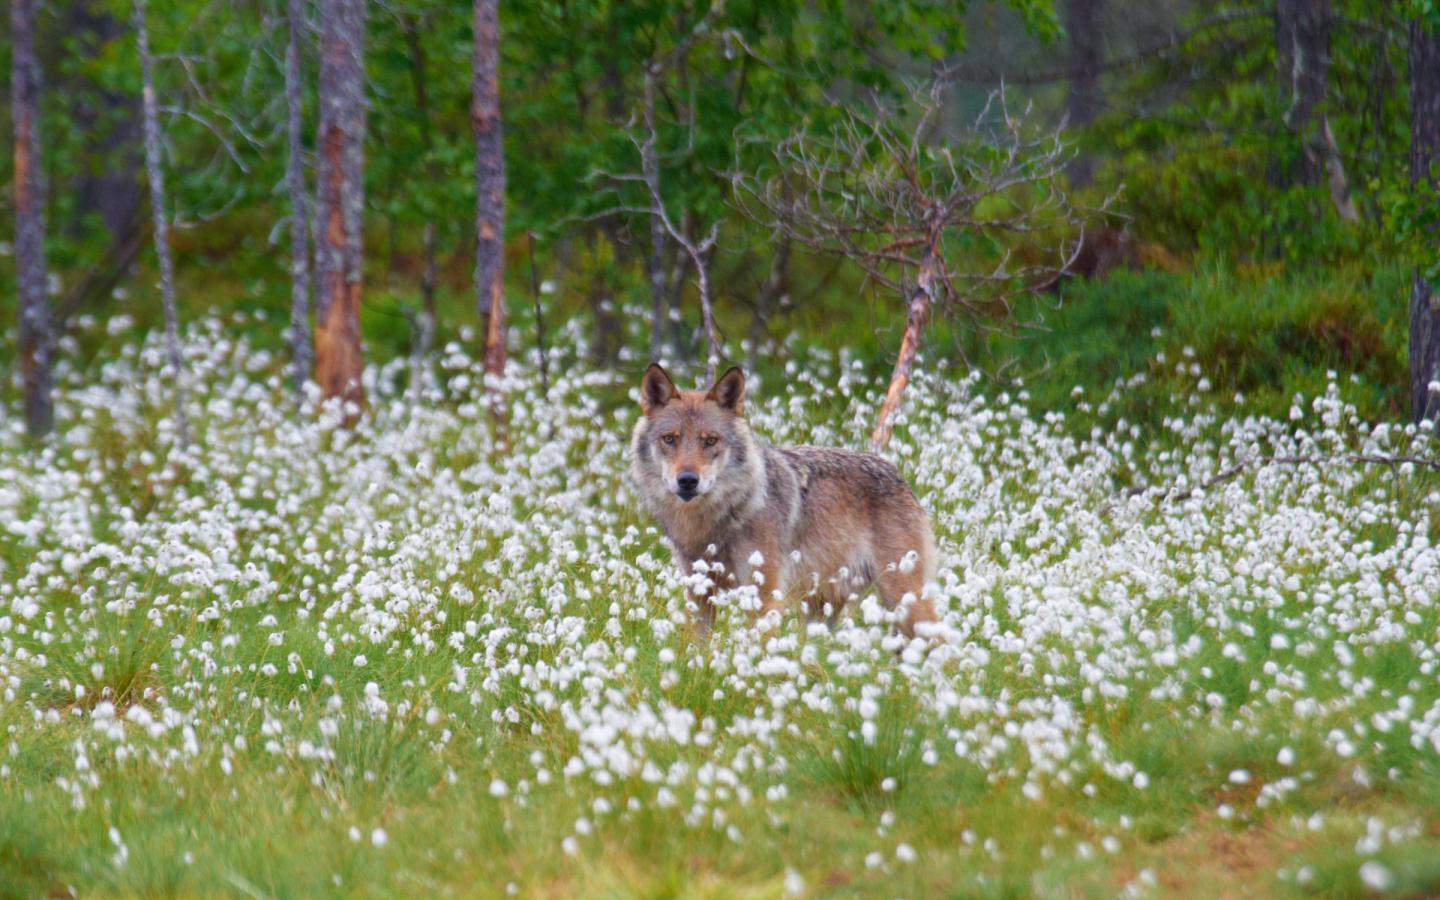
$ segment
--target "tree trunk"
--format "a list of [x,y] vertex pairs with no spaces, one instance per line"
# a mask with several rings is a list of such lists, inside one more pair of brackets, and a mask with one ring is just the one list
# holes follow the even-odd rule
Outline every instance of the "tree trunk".
[[940,259],[933,246],[925,257],[917,274],[916,286],[911,294],[905,327],[899,353],[886,394],[881,405],[876,425],[871,437],[872,451],[879,452],[887,446],[893,431],[895,416],[903,402],[905,392],[910,382],[923,330],[935,300]]
[[1328,75],[1331,13],[1329,0],[1277,0],[1275,10],[1277,65],[1281,88],[1289,99],[1283,122],[1300,141],[1301,155],[1291,171],[1280,179],[1281,185],[1317,186],[1327,181],[1336,210],[1345,221],[1358,221],[1358,213],[1354,205],[1338,146],[1325,109]]
[[650,343],[650,356],[652,361],[657,361],[664,355],[666,327],[669,312],[668,305],[667,276],[664,257],[666,238],[664,226],[656,216],[650,216],[650,251],[647,257],[647,274],[650,282],[651,304]]
[[549,384],[547,353],[545,341],[545,328],[540,288],[535,261],[534,246],[534,235],[532,231],[527,236],[528,253],[531,285],[533,299],[536,334],[536,345],[541,383],[542,394],[548,394]]
[[[74,186],[67,232],[82,240],[88,233],[86,225],[94,216],[109,230],[112,252],[137,244],[137,232],[143,228],[145,187],[140,177],[143,164],[143,127],[140,98],[127,88],[94,78],[84,66],[57,76],[56,96],[65,96],[70,127],[79,140],[82,163],[72,179]],[[57,29],[78,39],[74,50],[86,58],[98,59],[114,54],[116,43],[130,39],[127,25],[104,0],[76,0],[62,4],[52,4],[59,18]],[[142,244],[147,235],[138,235]]]
[[434,334],[438,319],[435,297],[437,278],[436,243],[436,227],[433,222],[426,222],[423,231],[423,251],[424,259],[420,286],[422,300],[420,354],[427,359],[433,348]]
[[288,42],[286,53],[285,85],[287,104],[288,143],[287,186],[291,202],[291,327],[292,371],[296,395],[303,394],[303,386],[310,377],[313,365],[310,314],[311,293],[309,232],[310,222],[309,199],[304,170],[302,79],[300,55],[301,38],[305,25],[303,0],[287,0]]
[[[427,179],[437,184],[444,175],[433,162],[433,143],[430,108],[428,96],[428,61],[420,35],[426,24],[422,17],[404,17],[402,23],[409,51],[412,88],[423,153],[426,159],[425,171]],[[422,233],[423,265],[420,284],[422,302],[416,343],[417,363],[422,365],[431,353],[435,329],[438,319],[435,301],[437,278],[436,248],[437,230],[434,221],[425,221]]]
[[750,328],[750,363],[752,370],[757,367],[760,354],[760,346],[770,334],[770,322],[780,299],[785,293],[786,274],[791,246],[790,234],[782,233],[776,237],[777,244],[770,269],[756,296],[754,316]]
[[363,280],[363,146],[365,127],[363,51],[366,12],[364,0],[320,0],[321,52],[319,80],[320,118],[317,144],[316,263],[316,378],[325,399],[340,398],[345,404],[344,422],[353,426],[365,401],[362,379],[364,366],[359,317]]
[[[690,254],[678,246],[673,254],[673,261],[667,283],[668,310],[667,314],[670,324],[672,349],[679,358],[688,359],[693,355],[693,334],[687,334],[684,312],[684,286],[689,276]],[[694,217],[689,209],[683,211],[679,229],[688,236],[694,232]]]
[[702,322],[706,337],[706,384],[713,384],[716,378],[719,360],[719,342],[716,323],[714,317],[711,284],[709,274],[710,264],[713,259],[713,240],[708,245],[689,250],[696,268],[702,315]]
[[505,173],[498,73],[499,49],[498,0],[475,0],[472,97],[471,118],[476,143],[475,170],[477,198],[477,240],[475,273],[478,311],[485,324],[484,355],[486,375],[503,376],[506,362],[506,322],[503,291],[504,209]]
[[[1409,25],[1409,51],[1411,90],[1411,144],[1410,163],[1412,186],[1433,205],[1437,203],[1436,192],[1440,187],[1440,30],[1427,30],[1424,23],[1416,21]],[[1423,419],[1435,420],[1440,397],[1428,385],[1440,379],[1440,297],[1424,273],[1417,269],[1412,276],[1409,353],[1412,415],[1417,422]],[[1434,253],[1440,253],[1440,235],[1432,232],[1425,237]]]
[[[1066,115],[1070,129],[1081,129],[1092,123],[1100,112],[1103,102],[1099,78],[1103,57],[1104,36],[1103,25],[1104,0],[1065,0],[1061,9],[1062,20],[1066,31],[1069,75],[1069,90],[1066,102]],[[1075,156],[1069,167],[1071,180],[1077,186],[1087,185],[1093,178],[1095,160],[1088,154],[1081,153]]]
[[642,172],[652,204],[652,210],[649,218],[650,246],[646,261],[647,275],[650,283],[651,309],[650,355],[652,362],[661,359],[664,347],[665,320],[667,315],[666,278],[664,263],[666,235],[662,212],[653,208],[662,195],[661,191],[657,133],[655,129],[655,107],[654,74],[647,70],[644,79],[644,117],[647,127],[645,139],[639,144]]
[[42,154],[38,125],[38,114],[41,70],[34,49],[36,0],[11,0],[12,47],[12,121],[14,133],[14,163],[15,253],[19,307],[19,364],[22,377],[27,428],[32,438],[46,435],[53,427],[51,315],[46,294],[47,275]]
[[157,99],[153,80],[153,60],[150,49],[146,15],[146,0],[134,0],[135,23],[142,73],[142,105],[146,168],[150,187],[154,240],[157,256],[165,324],[167,350],[175,384],[177,430],[182,445],[189,442],[189,424],[187,415],[183,365],[178,336],[178,317],[175,297],[173,260],[169,240],[169,230],[163,173]]

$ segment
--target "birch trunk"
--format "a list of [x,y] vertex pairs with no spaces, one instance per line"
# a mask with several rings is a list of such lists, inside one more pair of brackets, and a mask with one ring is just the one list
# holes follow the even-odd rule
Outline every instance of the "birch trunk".
[[503,376],[506,360],[506,323],[503,289],[504,210],[505,174],[498,74],[498,0],[475,0],[471,119],[476,143],[475,170],[477,197],[476,221],[477,237],[475,273],[478,311],[485,323],[484,357],[486,375]]
[[303,0],[288,0],[287,12],[288,28],[285,81],[289,154],[286,180],[291,202],[291,273],[292,277],[291,322],[292,375],[297,396],[303,395],[303,387],[311,375],[313,363],[312,340],[310,319],[311,285],[309,236],[310,220],[309,199],[304,170],[303,123],[300,48],[305,25]]
[[[1418,20],[1409,25],[1409,46],[1411,89],[1411,142],[1410,165],[1412,185],[1434,204],[1440,181],[1440,32],[1429,30]],[[1428,418],[1433,422],[1440,409],[1440,397],[1429,390],[1429,384],[1440,379],[1440,295],[1418,268],[1413,274],[1409,313],[1410,325],[1409,358],[1412,415],[1417,422]],[[1440,254],[1440,235],[1432,231],[1427,237],[1433,253]]]
[[157,102],[153,76],[153,59],[150,48],[146,14],[146,0],[134,0],[135,23],[142,73],[142,111],[146,167],[149,184],[153,223],[153,234],[158,263],[164,317],[167,352],[174,379],[177,429],[182,446],[189,443],[189,422],[187,414],[183,364],[178,337],[178,316],[175,297],[173,260],[170,243]]
[[42,150],[39,136],[38,117],[41,72],[34,48],[36,0],[11,0],[12,77],[11,82],[14,165],[15,254],[19,305],[19,364],[22,377],[27,430],[33,438],[43,437],[53,428],[52,373],[53,342],[47,288]]
[[315,370],[324,398],[340,398],[345,404],[344,420],[348,428],[355,423],[365,402],[363,379],[364,364],[359,318],[362,291],[363,155],[365,125],[363,51],[366,12],[364,0],[320,0],[321,55],[319,79],[320,115],[317,149]]

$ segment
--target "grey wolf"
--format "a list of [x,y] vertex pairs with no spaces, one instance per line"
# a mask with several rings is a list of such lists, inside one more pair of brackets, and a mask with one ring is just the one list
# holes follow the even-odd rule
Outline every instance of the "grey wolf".
[[641,415],[632,432],[630,474],[638,495],[661,524],[681,573],[690,575],[701,561],[710,585],[690,591],[702,637],[710,633],[716,612],[710,598],[717,590],[753,584],[758,588],[761,617],[794,601],[804,601],[812,618],[836,619],[848,601],[873,584],[887,607],[899,610],[897,625],[910,636],[919,624],[936,621],[935,609],[924,589],[934,578],[935,551],[930,520],[893,464],[873,454],[831,448],[766,446],[752,433],[745,416],[745,377],[738,367],[726,371],[708,391],[680,391],[663,367],[652,363],[641,382]]

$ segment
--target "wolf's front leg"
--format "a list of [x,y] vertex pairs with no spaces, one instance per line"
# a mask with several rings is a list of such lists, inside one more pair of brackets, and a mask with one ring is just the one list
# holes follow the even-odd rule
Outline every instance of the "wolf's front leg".
[[785,598],[784,586],[781,582],[782,574],[782,555],[779,544],[762,531],[755,539],[747,544],[743,552],[737,555],[737,581],[755,588],[759,599],[758,618],[763,618],[773,611],[783,609]]
[[684,591],[687,609],[697,638],[707,642],[714,626],[717,611],[711,598],[718,587],[715,581],[721,574],[709,561],[701,561],[672,545],[672,559],[685,581]]
[[708,591],[698,591],[687,588],[686,593],[688,602],[694,605],[696,611],[693,618],[696,635],[701,641],[708,641],[713,631],[716,614],[715,608]]

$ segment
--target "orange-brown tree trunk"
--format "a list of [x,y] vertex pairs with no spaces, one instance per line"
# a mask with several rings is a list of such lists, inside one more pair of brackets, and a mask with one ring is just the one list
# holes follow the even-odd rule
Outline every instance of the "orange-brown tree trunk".
[[345,423],[353,426],[365,401],[363,385],[364,362],[359,317],[362,292],[363,144],[365,131],[363,49],[365,22],[365,0],[320,0],[321,45],[319,83],[320,107],[316,209],[316,289],[315,376],[325,399],[341,398],[346,406]]
[[22,377],[27,428],[32,437],[40,437],[49,432],[53,424],[50,312],[46,294],[46,271],[44,199],[38,117],[40,69],[34,50],[35,0],[11,0],[12,47],[12,120],[14,135],[14,174],[15,253],[19,309],[19,364]]
[[476,145],[475,172],[477,195],[476,224],[477,228],[476,269],[477,310],[485,324],[484,357],[486,375],[503,376],[506,362],[506,321],[503,290],[503,274],[505,167],[503,155],[503,137],[498,76],[499,39],[498,27],[498,0],[475,0],[472,97],[471,117]]
[[936,248],[932,247],[926,255],[917,274],[916,285],[910,297],[906,323],[898,356],[886,394],[881,404],[876,425],[871,437],[872,450],[879,452],[888,445],[893,430],[895,417],[904,399],[905,392],[911,380],[915,360],[924,328],[935,299],[940,262]]

